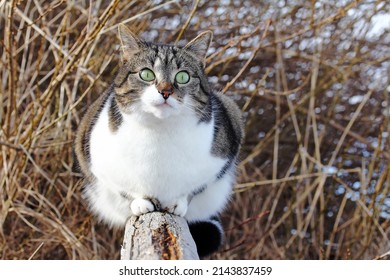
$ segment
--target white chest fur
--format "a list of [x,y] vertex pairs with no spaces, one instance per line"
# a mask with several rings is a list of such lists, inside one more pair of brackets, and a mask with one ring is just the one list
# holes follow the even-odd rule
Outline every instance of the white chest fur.
[[181,115],[159,121],[148,126],[140,124],[133,115],[125,115],[122,124],[116,132],[110,131],[108,123],[108,105],[102,111],[92,131],[90,144],[91,164],[91,170],[100,185],[108,188],[115,193],[122,192],[129,194],[135,197],[155,197],[162,203],[173,200],[184,195],[189,194],[203,185],[213,182],[226,161],[211,155],[211,149],[213,134],[213,121],[207,124],[198,122],[194,115]]

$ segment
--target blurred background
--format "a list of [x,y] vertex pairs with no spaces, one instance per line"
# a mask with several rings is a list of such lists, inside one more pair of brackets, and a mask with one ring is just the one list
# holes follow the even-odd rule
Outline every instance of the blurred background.
[[208,54],[206,72],[214,89],[232,97],[242,109],[246,124],[246,139],[242,151],[238,178],[230,204],[222,216],[226,237],[223,247],[211,259],[390,259],[390,155],[389,144],[390,2],[385,0],[285,0],[241,1],[237,0],[205,1],[76,0],[32,1],[0,0],[0,259],[118,259],[123,230],[111,229],[95,220],[81,196],[80,174],[72,172],[72,144],[78,124],[86,109],[113,80],[119,61],[117,26],[122,22],[145,40],[183,45],[203,30],[213,30],[214,40]]

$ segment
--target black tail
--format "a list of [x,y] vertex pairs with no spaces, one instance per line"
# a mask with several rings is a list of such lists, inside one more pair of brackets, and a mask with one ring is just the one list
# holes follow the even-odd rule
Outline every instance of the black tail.
[[189,224],[189,228],[192,236],[196,244],[199,257],[204,257],[213,253],[218,250],[223,241],[223,231],[221,223],[218,217],[213,217],[208,220],[203,221],[199,221]]

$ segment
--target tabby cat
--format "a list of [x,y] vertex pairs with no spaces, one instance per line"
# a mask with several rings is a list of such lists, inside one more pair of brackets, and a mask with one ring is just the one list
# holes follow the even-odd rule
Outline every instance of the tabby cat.
[[185,218],[188,222],[200,256],[208,255],[219,248],[223,238],[223,232],[218,216],[228,202],[235,179],[237,160],[244,133],[241,112],[234,102],[226,96],[212,91],[204,71],[206,54],[212,39],[212,33],[208,31],[202,33],[183,47],[144,42],[134,35],[124,25],[120,25],[119,32],[121,43],[121,65],[112,85],[96,100],[86,113],[78,129],[75,145],[76,158],[80,168],[86,179],[85,195],[93,212],[103,221],[113,226],[124,226],[127,219],[133,215],[139,215],[153,211],[165,211]]

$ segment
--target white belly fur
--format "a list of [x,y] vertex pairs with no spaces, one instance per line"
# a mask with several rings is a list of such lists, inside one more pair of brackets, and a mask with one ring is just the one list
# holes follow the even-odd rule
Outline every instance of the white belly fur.
[[[213,121],[207,124],[203,123],[199,124],[194,116],[181,116],[170,119],[162,120],[160,124],[148,127],[140,125],[131,115],[126,115],[122,124],[116,132],[110,131],[108,124],[108,108],[107,103],[97,121],[92,131],[90,146],[91,162],[91,170],[97,180],[96,185],[100,188],[106,188],[113,194],[124,192],[134,197],[152,197],[158,199],[163,204],[168,203],[190,193],[203,185],[214,182],[217,174],[221,169],[226,161],[211,155],[211,149],[213,133]],[[99,202],[91,200],[92,204]],[[96,204],[94,208],[100,208]]]

